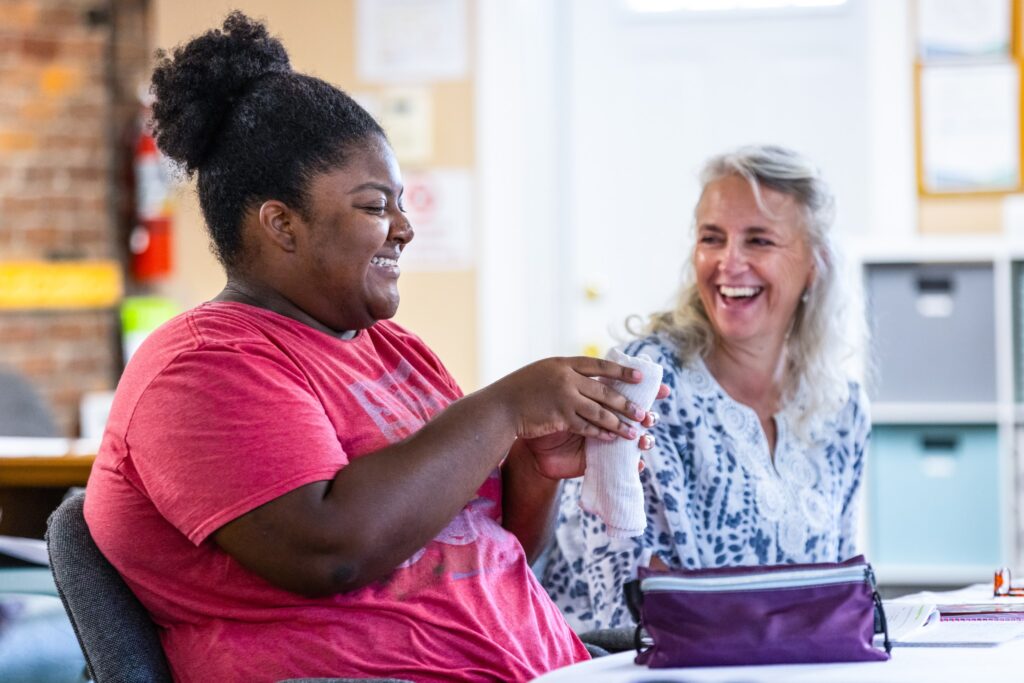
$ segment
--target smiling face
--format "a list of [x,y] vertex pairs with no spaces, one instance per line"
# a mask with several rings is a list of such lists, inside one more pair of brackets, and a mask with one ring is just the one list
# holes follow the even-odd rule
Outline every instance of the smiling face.
[[693,258],[699,294],[717,336],[723,343],[761,348],[780,348],[791,325],[803,291],[811,285],[814,275],[813,258],[805,237],[805,217],[803,209],[792,196],[762,187],[761,196],[765,210],[759,206],[750,183],[740,175],[731,175],[709,183],[705,188],[696,211],[697,237]]
[[313,176],[307,189],[308,219],[298,235],[299,285],[293,300],[304,312],[330,329],[339,331],[362,329],[396,314],[399,302],[398,280],[400,273],[398,261],[403,248],[413,238],[413,231],[403,211],[401,201],[403,187],[398,165],[390,146],[382,139],[375,137],[365,144],[351,150],[343,167]]

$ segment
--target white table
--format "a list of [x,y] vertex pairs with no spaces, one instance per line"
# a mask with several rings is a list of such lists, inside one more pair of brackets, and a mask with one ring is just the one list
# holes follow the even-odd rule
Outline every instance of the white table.
[[668,682],[697,683],[1021,683],[1024,679],[1024,639],[991,648],[893,648],[890,661],[841,664],[817,664],[671,669],[652,669],[634,664],[635,652],[626,652],[604,657],[550,672],[537,679],[535,683],[663,683]]
[[[652,669],[634,664],[635,652],[626,652],[593,660],[551,672],[537,679],[535,683],[663,683],[671,681],[685,683],[1024,683],[1024,638],[991,647],[893,647],[891,659],[884,662],[664,669]],[[1000,601],[1024,602],[1024,598],[992,598],[990,584],[978,584],[959,590],[940,593],[921,593],[901,599],[926,603],[966,603]]]

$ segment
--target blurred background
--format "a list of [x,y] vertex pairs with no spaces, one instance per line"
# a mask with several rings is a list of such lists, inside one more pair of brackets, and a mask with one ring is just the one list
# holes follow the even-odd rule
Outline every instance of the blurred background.
[[795,148],[820,164],[838,198],[837,228],[846,258],[845,273],[867,307],[874,342],[853,371],[870,380],[875,423],[863,533],[881,583],[891,587],[948,586],[989,579],[999,565],[1023,567],[1019,440],[1024,422],[1022,303],[1024,278],[1024,198],[1021,179],[1021,0],[44,0],[0,0],[0,528],[2,535],[42,538],[46,516],[70,486],[84,484],[120,371],[140,339],[166,319],[217,294],[225,279],[208,246],[193,189],[161,159],[145,126],[152,55],[217,25],[235,7],[264,20],[289,50],[293,65],[346,89],[383,122],[404,170],[406,202],[418,235],[404,256],[399,321],[424,337],[468,392],[534,359],[553,354],[600,354],[625,335],[624,320],[669,306],[688,257],[699,166],[711,155],[745,143],[775,143]]

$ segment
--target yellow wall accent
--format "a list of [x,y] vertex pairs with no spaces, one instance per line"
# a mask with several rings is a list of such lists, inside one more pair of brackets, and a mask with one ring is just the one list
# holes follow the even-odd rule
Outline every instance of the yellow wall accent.
[[[354,94],[379,92],[384,85],[362,82],[356,76],[355,0],[304,0],[300,3],[284,0],[154,0],[153,7],[155,46],[168,49],[220,24],[229,11],[236,8],[266,22],[272,34],[282,39],[295,69],[318,76]],[[431,346],[467,393],[478,386],[476,274],[472,269],[449,272],[403,272],[400,283],[402,303],[396,320],[423,338]],[[180,193],[175,223],[175,275],[165,289],[184,306],[193,306],[215,295],[224,284],[224,274],[209,250],[208,241],[193,191],[189,188]],[[434,112],[434,155],[422,168],[451,167],[472,170],[475,161],[474,138],[474,90],[471,73],[462,81],[429,84]]]
[[37,146],[36,136],[29,133],[18,131],[0,131],[0,151],[7,152],[30,150]]
[[52,96],[65,95],[79,87],[82,79],[81,71],[75,68],[56,66],[50,66],[43,71],[40,77],[40,87],[43,93]]
[[122,280],[120,265],[114,261],[82,261],[66,262],[21,261],[17,262],[0,262],[0,309],[66,309],[111,307],[117,304],[122,294]]

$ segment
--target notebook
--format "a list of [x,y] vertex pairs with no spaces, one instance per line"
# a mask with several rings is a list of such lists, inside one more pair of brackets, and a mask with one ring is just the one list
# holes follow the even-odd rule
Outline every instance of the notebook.
[[940,604],[936,606],[942,621],[1024,621],[1024,603],[1016,602],[988,602],[984,603],[964,603]]
[[938,604],[897,601],[886,601],[884,605],[892,644],[898,647],[994,647],[1013,640],[1024,638],[1024,603],[960,603]]

